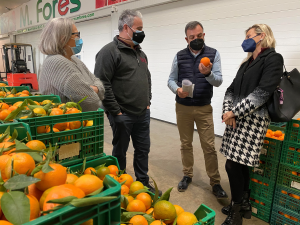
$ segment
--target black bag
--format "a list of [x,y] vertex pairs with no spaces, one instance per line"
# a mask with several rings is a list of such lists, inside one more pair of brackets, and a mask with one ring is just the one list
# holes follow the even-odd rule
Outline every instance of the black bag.
[[300,110],[300,75],[299,71],[295,68],[291,72],[287,72],[284,66],[285,71],[282,77],[279,85],[269,100],[268,99],[267,105],[268,111],[272,122],[287,122],[291,120]]

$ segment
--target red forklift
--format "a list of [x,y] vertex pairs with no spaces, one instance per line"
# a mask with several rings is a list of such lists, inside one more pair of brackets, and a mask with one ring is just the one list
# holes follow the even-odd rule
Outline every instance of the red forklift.
[[32,45],[28,44],[16,43],[9,43],[3,45],[2,51],[4,67],[5,72],[0,72],[1,76],[1,80],[7,81],[9,86],[29,86],[32,91],[38,91],[38,83],[37,76],[35,72],[35,65],[33,55]]

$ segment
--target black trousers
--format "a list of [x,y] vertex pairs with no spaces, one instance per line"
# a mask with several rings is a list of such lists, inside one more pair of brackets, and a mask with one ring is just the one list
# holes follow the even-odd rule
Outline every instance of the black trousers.
[[228,175],[231,191],[232,201],[236,203],[241,203],[244,192],[249,190],[250,177],[249,170],[248,166],[235,162],[231,160],[227,159],[225,167]]
[[124,113],[122,115],[114,116],[108,113],[108,117],[113,133],[113,138],[112,142],[113,146],[113,150],[112,155],[117,158],[121,170],[126,169],[126,155],[131,137],[134,149],[134,159],[133,164],[135,172],[136,180],[146,184],[149,182],[148,169],[148,157],[150,150],[150,109],[148,109],[144,115],[139,116],[131,115]]

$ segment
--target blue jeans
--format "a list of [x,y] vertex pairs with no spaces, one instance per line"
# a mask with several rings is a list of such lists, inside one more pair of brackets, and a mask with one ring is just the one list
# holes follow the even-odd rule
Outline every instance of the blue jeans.
[[136,179],[146,185],[149,181],[148,170],[148,161],[150,149],[150,110],[148,109],[145,114],[138,116],[132,115],[125,113],[121,115],[113,116],[110,114],[108,114],[108,118],[113,132],[113,141],[112,139],[113,150],[112,155],[117,158],[121,170],[126,169],[126,155],[131,137],[134,149],[134,159],[133,163]]

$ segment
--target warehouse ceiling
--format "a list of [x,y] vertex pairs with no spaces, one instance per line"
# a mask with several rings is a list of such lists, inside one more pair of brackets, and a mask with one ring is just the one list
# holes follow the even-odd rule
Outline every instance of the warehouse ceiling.
[[23,4],[24,3],[29,2],[29,0],[0,0],[0,16],[4,13],[8,12],[8,11],[17,7]]

